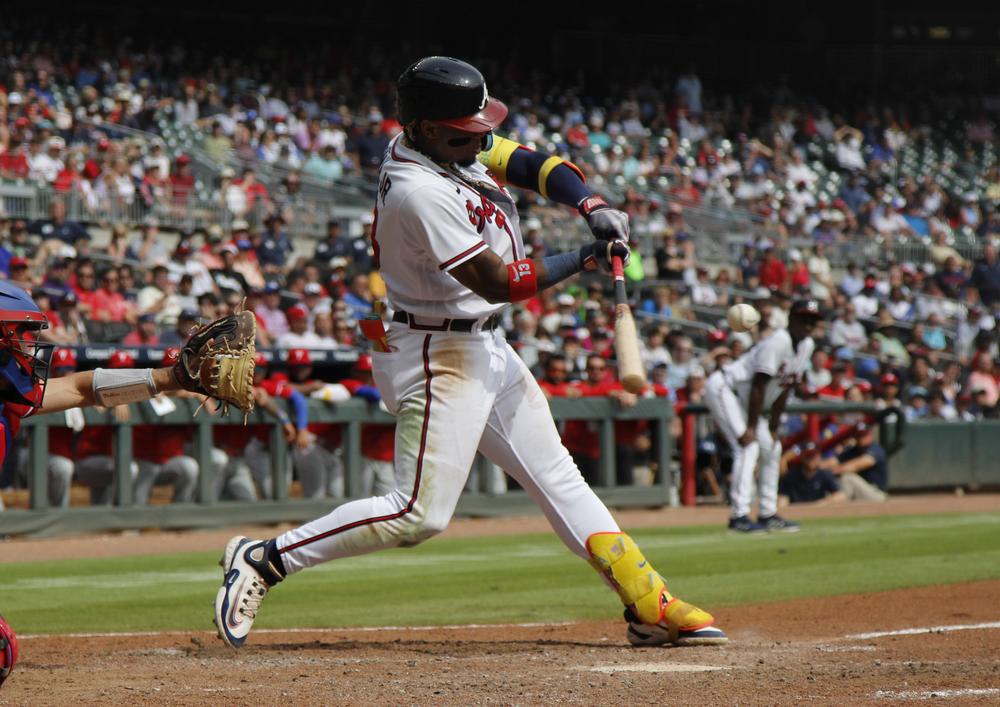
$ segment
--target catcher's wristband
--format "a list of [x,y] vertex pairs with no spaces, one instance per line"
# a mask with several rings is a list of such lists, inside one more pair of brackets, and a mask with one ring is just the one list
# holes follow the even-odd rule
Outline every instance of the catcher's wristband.
[[110,407],[148,400],[155,396],[157,392],[152,369],[107,369],[99,368],[94,371],[92,386],[95,400],[99,405]]

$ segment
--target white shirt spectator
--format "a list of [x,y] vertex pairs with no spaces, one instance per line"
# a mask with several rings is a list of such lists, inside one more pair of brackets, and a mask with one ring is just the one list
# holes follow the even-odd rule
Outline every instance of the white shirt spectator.
[[199,109],[198,102],[193,98],[181,99],[176,102],[174,106],[174,118],[177,123],[189,125],[196,123],[199,117]]
[[873,318],[878,311],[879,303],[878,299],[873,295],[867,295],[860,291],[858,294],[851,298],[851,303],[855,308],[858,318],[865,319]]
[[322,343],[321,338],[313,331],[307,331],[303,334],[299,334],[289,331],[279,335],[277,342],[277,346],[285,348],[301,348],[320,347]]
[[865,167],[865,162],[861,150],[861,140],[854,136],[851,136],[837,143],[835,155],[838,163],[841,168],[848,170],[862,171]]
[[64,164],[62,160],[57,157],[52,157],[46,152],[41,152],[36,155],[29,156],[28,160],[29,164],[29,178],[36,180],[43,180],[48,183],[53,183],[58,175],[64,168]]
[[831,328],[829,338],[831,344],[836,347],[840,347],[845,346],[856,351],[863,349],[866,346],[868,338],[864,326],[857,320],[850,322],[843,318],[838,318],[833,321]]
[[832,282],[832,269],[829,260],[823,255],[814,254],[809,257],[807,264],[808,270],[810,274],[810,287],[811,293],[815,298],[823,300],[827,299],[830,295],[830,290],[826,283]]

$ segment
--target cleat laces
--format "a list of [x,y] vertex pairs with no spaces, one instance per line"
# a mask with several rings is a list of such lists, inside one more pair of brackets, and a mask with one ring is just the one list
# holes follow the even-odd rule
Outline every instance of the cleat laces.
[[239,612],[243,615],[253,620],[259,611],[263,600],[269,588],[254,579],[250,588],[245,593],[241,601],[242,606],[239,608]]

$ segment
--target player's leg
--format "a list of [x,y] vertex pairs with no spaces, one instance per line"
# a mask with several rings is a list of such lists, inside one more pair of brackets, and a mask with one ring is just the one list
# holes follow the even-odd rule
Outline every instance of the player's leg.
[[241,457],[230,458],[221,450],[213,450],[213,459],[216,451],[226,456],[227,460],[223,467],[224,482],[221,488],[221,497],[228,500],[241,501],[257,501],[258,497],[250,469]]
[[637,644],[658,645],[670,642],[678,644],[705,644],[726,642],[725,633],[711,626],[714,620],[711,615],[672,596],[663,578],[646,559],[630,537],[622,532],[606,506],[586,483],[560,439],[545,397],[522,360],[508,347],[505,384],[499,393],[482,438],[480,450],[515,479],[536,501],[557,533],[571,551],[588,561],[619,595],[626,607],[630,641]]
[[57,455],[53,455],[49,457],[48,468],[48,484],[49,502],[52,507],[68,508],[70,497],[69,493],[74,469],[73,460]]
[[376,380],[389,407],[397,416],[395,439],[395,487],[387,495],[353,501],[337,507],[329,514],[287,532],[270,541],[253,541],[239,537],[229,540],[222,562],[226,579],[217,596],[215,620],[224,641],[233,646],[242,645],[266,591],[286,575],[326,561],[396,546],[413,546],[444,529],[451,519],[499,384],[499,373],[491,365],[495,359],[484,336],[438,334],[417,336],[408,332],[392,337],[396,352],[376,355]]
[[75,474],[78,481],[90,488],[91,505],[98,506],[110,505],[112,499],[114,462],[111,456],[99,455],[84,458],[75,463]]
[[706,383],[704,399],[706,405],[730,446],[733,456],[730,487],[730,528],[742,532],[758,532],[764,529],[748,518],[753,497],[753,489],[754,473],[759,454],[759,445],[756,441],[742,447],[739,441],[747,426],[746,412],[735,393],[726,383],[722,374],[712,374]]
[[197,487],[199,468],[198,462],[192,457],[185,455],[179,455],[168,460],[163,466],[157,480],[161,483],[170,483],[174,489],[172,503],[187,503],[193,501]]
[[273,489],[273,483],[271,471],[271,463],[270,452],[258,438],[254,437],[247,443],[242,457],[259,489],[262,497],[268,499],[274,498]]
[[309,499],[323,498],[326,492],[327,478],[330,473],[329,455],[318,442],[315,441],[304,448],[294,447],[292,453],[293,464],[301,485],[303,497]]
[[772,436],[767,420],[762,419],[759,424],[757,434],[761,452],[761,467],[759,473],[759,514],[758,521],[768,532],[797,532],[801,528],[797,522],[785,519],[777,514],[777,503],[782,447],[781,441]]
[[139,472],[133,484],[133,498],[135,503],[143,505],[147,504],[151,495],[152,489],[162,469],[162,465],[154,462],[143,460],[137,460]]

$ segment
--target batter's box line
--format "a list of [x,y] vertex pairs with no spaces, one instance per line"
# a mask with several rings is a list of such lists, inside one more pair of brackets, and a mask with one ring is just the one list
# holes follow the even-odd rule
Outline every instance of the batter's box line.
[[934,626],[930,627],[917,627],[902,629],[851,634],[842,637],[841,640],[864,640],[887,637],[942,633],[971,630],[987,630],[1000,628],[1000,621],[982,623]]

